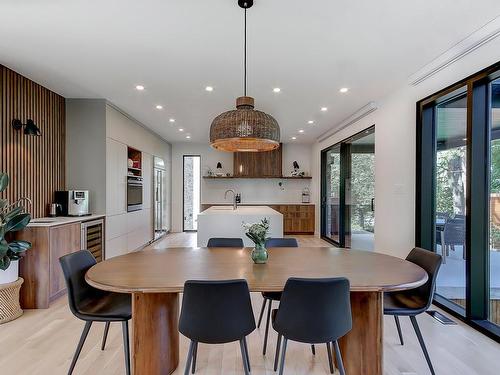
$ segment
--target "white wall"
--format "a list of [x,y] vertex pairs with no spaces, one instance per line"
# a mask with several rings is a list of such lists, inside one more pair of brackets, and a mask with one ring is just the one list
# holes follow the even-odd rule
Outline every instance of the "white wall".
[[106,180],[106,166],[104,162],[106,155],[106,144],[105,101],[101,99],[66,99],[66,186],[68,190],[78,189],[89,190],[90,198],[89,212],[100,214],[104,214],[106,210],[105,184]]
[[[320,176],[320,151],[325,148],[375,124],[375,205],[376,209],[375,236],[375,251],[404,257],[414,245],[415,211],[415,176],[416,112],[416,102],[500,60],[500,38],[497,38],[462,58],[416,86],[405,85],[381,100],[374,98],[379,106],[377,110],[361,120],[324,141],[314,145],[313,154],[313,175]],[[313,198],[318,208],[320,192],[319,178],[312,181]],[[320,210],[316,210],[318,224]]]
[[[228,189],[233,189],[242,195],[242,204],[260,203],[265,204],[286,204],[301,203],[301,194],[303,189],[310,186],[311,180],[249,179],[206,180],[202,178],[201,187],[202,194],[201,203],[232,203],[224,200],[224,192]],[[210,147],[208,143],[204,144],[183,142],[184,143],[173,143],[172,149],[172,231],[177,232],[182,231],[182,205],[183,194],[182,190],[183,182],[183,155],[201,155],[202,175],[206,175],[209,167],[215,172],[217,161],[221,162],[225,172],[233,173],[233,154],[217,151]],[[293,169],[292,162],[296,160],[302,170],[309,174],[311,173],[311,145],[299,144],[283,144],[283,175],[289,175]],[[279,181],[283,183],[283,189],[278,186]]]

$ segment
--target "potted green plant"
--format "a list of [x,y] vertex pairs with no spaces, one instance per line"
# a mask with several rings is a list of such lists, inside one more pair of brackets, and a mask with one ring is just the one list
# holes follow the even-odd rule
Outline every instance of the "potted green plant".
[[[18,277],[18,261],[25,251],[31,248],[31,243],[27,241],[17,240],[9,240],[9,233],[18,231],[23,229],[27,226],[31,219],[31,215],[27,211],[24,202],[31,202],[26,198],[22,198],[13,203],[9,204],[8,199],[0,199],[0,285],[11,283],[17,281]],[[0,193],[5,191],[9,183],[9,178],[6,173],[0,172]]]
[[268,259],[268,253],[265,247],[265,243],[268,238],[269,228],[270,227],[268,218],[264,218],[260,223],[256,223],[250,224],[243,223],[243,227],[246,229],[245,235],[254,242],[255,246],[251,254],[252,260],[257,264],[265,264]]

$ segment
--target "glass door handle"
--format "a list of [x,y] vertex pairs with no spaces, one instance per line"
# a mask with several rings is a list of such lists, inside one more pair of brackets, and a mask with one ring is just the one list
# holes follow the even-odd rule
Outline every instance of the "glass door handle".
[[373,213],[375,209],[374,204],[374,198],[372,198],[371,201],[371,210]]

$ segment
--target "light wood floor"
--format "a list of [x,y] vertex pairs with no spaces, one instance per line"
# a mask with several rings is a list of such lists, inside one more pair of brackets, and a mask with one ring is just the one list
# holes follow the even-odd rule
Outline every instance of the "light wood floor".
[[[0,326],[0,375],[54,375],[66,373],[84,324],[71,315],[65,297],[54,302],[48,310],[27,310],[23,316],[17,320]],[[436,370],[438,375],[488,375],[498,374],[498,359],[500,355],[500,345],[460,322],[457,326],[444,326],[424,313],[418,319]],[[99,374],[124,374],[124,363],[121,330],[120,324],[111,324],[106,350],[100,351],[100,345],[104,324],[95,324],[92,328],[77,365],[74,374],[94,375]],[[402,328],[406,340],[404,346],[400,346],[392,317],[385,317],[384,345],[385,355],[385,375],[430,374],[408,319],[402,319]],[[199,345],[197,375],[225,374],[243,374],[239,346],[235,343],[223,345]],[[318,348],[316,356],[312,356],[308,345],[290,343],[287,354],[286,374],[329,374],[325,347]],[[275,374],[272,369],[276,335],[271,329],[268,353],[265,357],[261,354],[264,330],[263,326],[249,336],[249,346],[253,375]],[[171,234],[153,247],[178,246],[195,246],[195,234]],[[299,236],[300,245],[325,246],[324,242],[311,236]],[[188,342],[181,335],[181,362],[175,374],[182,374]],[[254,312],[257,318],[262,301],[260,294],[252,294]]]

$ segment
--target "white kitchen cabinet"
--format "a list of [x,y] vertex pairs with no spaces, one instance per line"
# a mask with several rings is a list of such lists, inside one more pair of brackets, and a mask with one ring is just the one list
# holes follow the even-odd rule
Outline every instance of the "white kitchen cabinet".
[[106,143],[106,215],[117,215],[127,213],[126,193],[127,187],[126,185],[127,181],[127,145],[121,143],[110,138],[107,138]]

